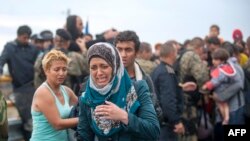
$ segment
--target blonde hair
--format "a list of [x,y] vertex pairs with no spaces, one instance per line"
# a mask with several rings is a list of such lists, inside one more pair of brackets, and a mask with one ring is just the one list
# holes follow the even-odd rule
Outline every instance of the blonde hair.
[[53,49],[47,53],[44,57],[42,61],[42,66],[44,71],[50,69],[51,65],[53,61],[63,61],[67,64],[69,63],[69,59],[63,52],[58,50]]

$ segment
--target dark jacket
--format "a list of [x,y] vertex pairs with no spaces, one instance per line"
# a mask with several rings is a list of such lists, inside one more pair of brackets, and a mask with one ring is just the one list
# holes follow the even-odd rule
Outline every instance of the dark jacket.
[[[111,141],[109,140],[116,141],[153,141],[158,139],[160,132],[159,122],[158,122],[154,108],[151,100],[149,96],[149,93],[147,84],[143,81],[139,81],[134,83],[140,105],[138,109],[135,114],[128,114],[128,119],[129,121],[127,127],[126,125],[122,125],[122,130],[116,134],[110,137],[102,137],[100,136],[98,137],[99,141]],[[90,107],[89,107],[81,102],[80,103],[80,111],[78,129],[77,129],[81,139],[79,140],[88,141],[94,141],[94,138],[95,134],[91,128],[93,128],[92,126],[91,111]]]
[[174,69],[169,65],[165,63],[161,62],[156,68],[153,72],[151,76],[155,86],[156,93],[159,99],[163,113],[164,118],[165,122],[170,123],[168,124],[174,125],[180,122],[183,109],[183,100],[181,88],[178,85],[177,77],[176,76],[174,72]]
[[2,73],[4,64],[7,63],[9,71],[13,80],[12,82],[14,86],[14,88],[17,88],[22,86],[34,80],[34,64],[38,54],[38,50],[33,46],[30,44],[26,45],[28,46],[24,46],[20,45],[17,41],[11,41],[13,42],[9,42],[5,45],[0,58],[0,73]]

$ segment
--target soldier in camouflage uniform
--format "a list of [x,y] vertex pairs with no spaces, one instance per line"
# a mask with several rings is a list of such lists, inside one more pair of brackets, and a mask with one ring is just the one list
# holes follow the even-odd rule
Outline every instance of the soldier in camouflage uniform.
[[7,141],[8,137],[8,130],[7,126],[8,128],[7,115],[7,106],[6,102],[4,98],[4,96],[0,90],[0,141]]
[[204,46],[204,42],[201,38],[195,37],[197,38],[192,39],[189,46],[188,46],[186,51],[182,55],[179,63],[180,67],[179,74],[180,83],[184,83],[188,81],[192,81],[196,83],[198,87],[197,91],[189,92],[184,92],[183,97],[184,95],[184,105],[183,120],[186,130],[185,135],[179,136],[179,140],[182,141],[197,141],[197,110],[197,103],[200,99],[201,93],[208,93],[203,90],[202,91],[202,86],[205,82],[209,80],[209,72],[207,67],[202,61],[200,57],[200,56],[202,52],[202,47]]
[[156,68],[157,64],[149,59],[151,58],[153,53],[152,54],[152,49],[150,44],[146,42],[141,42],[138,53],[137,54],[136,62],[138,63],[147,74],[151,74],[154,69]]
[[34,84],[35,88],[38,88],[45,80],[45,75],[42,69],[42,60],[45,53],[44,51],[44,53],[40,53],[37,58],[34,65]]
[[[79,88],[80,90],[80,85],[82,82],[83,78],[89,74],[89,71],[88,66],[86,60],[86,54],[81,54],[77,52],[72,51],[68,51],[68,49],[70,42],[71,37],[69,33],[65,30],[63,29],[59,29],[56,31],[56,35],[54,41],[55,46],[54,49],[57,49],[63,51],[70,59],[70,61],[68,65],[68,76],[64,83],[64,84],[68,86],[74,90],[75,94],[78,94]],[[45,77],[44,73],[42,69],[42,59],[44,55],[38,57],[35,64],[35,86],[37,87],[40,85],[45,81]]]
[[156,67],[158,65],[156,63],[149,60],[146,60],[138,58],[137,57],[136,61],[145,72],[147,74],[151,74]]

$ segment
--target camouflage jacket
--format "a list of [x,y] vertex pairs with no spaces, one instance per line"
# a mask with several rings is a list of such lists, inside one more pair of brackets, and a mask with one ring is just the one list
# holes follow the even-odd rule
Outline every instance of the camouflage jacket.
[[87,76],[89,74],[88,63],[86,57],[86,55],[84,54],[80,54],[76,52],[70,52],[66,55],[70,58],[70,61],[68,67],[68,75],[78,76],[82,75]]
[[4,96],[0,90],[0,141],[5,141],[5,140],[7,141],[8,136],[7,123],[7,106],[6,102],[4,98]]
[[193,77],[195,80],[198,86],[200,92],[204,93],[208,93],[203,90],[202,89],[203,84],[207,81],[209,80],[209,70],[207,66],[202,61],[199,56],[195,52],[191,51],[188,51],[184,53],[180,61],[180,74],[179,78],[181,83],[182,83],[186,82],[186,78],[189,77]]
[[148,60],[140,59],[136,59],[136,61],[145,72],[147,74],[151,74],[156,67],[158,65],[156,63]]
[[44,82],[46,78],[42,68],[42,61],[44,54],[42,53],[40,53],[37,58],[34,65],[34,84],[35,88],[37,88]]

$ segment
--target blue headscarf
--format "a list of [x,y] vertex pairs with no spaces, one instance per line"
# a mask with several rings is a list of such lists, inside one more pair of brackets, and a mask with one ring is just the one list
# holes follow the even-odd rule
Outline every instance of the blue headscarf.
[[114,48],[111,44],[107,43],[98,43],[93,45],[89,48],[87,56],[89,63],[92,57],[99,57],[103,59],[111,66],[113,71],[112,74],[112,79],[106,86],[102,88],[98,88],[95,84],[93,80],[92,76],[90,76],[86,86],[86,91],[82,93],[81,101],[87,105],[91,108],[92,122],[92,127],[95,133],[102,136],[109,136],[121,130],[120,122],[109,120],[104,119],[99,116],[96,116],[94,111],[97,105],[101,105],[105,103],[105,101],[109,101],[115,104],[119,107],[127,111],[127,112],[134,113],[139,106],[139,102],[137,100],[137,96],[134,87],[131,82],[130,78],[128,74],[124,68],[121,58],[116,48]]

